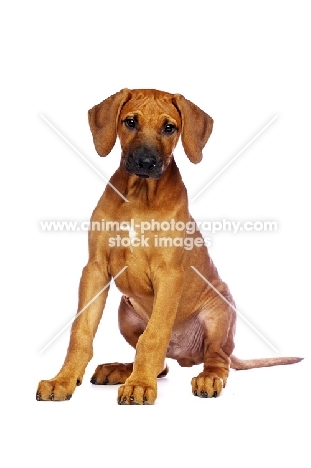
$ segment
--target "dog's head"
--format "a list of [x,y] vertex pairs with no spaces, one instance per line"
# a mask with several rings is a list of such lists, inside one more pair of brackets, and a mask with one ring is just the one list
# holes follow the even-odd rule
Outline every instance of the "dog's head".
[[118,136],[121,142],[122,154],[122,163],[127,172],[143,178],[151,177],[155,179],[159,179],[169,164],[180,135],[184,150],[191,162],[196,163],[200,162],[202,158],[202,151],[212,131],[213,123],[212,118],[191,102],[186,99],[181,95],[154,90],[135,90],[123,89],[89,110],[89,122],[96,150],[100,156],[105,156],[110,153]]

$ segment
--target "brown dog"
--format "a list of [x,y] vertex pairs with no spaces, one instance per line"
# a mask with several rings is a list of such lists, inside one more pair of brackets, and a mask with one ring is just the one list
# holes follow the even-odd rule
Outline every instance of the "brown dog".
[[[92,215],[89,237],[89,261],[83,271],[79,292],[79,313],[73,324],[68,351],[63,367],[54,379],[41,381],[37,393],[37,400],[65,400],[70,398],[76,386],[81,384],[85,369],[93,354],[92,344],[106,301],[110,280],[114,277],[117,286],[123,295],[119,309],[119,328],[126,341],[137,350],[134,364],[105,364],[98,366],[91,380],[95,384],[121,384],[118,394],[118,404],[153,404],[157,395],[157,378],[166,375],[165,357],[176,359],[182,367],[203,363],[205,369],[192,380],[192,393],[200,397],[214,397],[219,395],[226,383],[230,368],[243,369],[299,362],[301,358],[277,358],[242,361],[233,356],[236,316],[233,300],[227,286],[220,278],[209,256],[200,231],[191,228],[194,222],[189,213],[187,193],[173,157],[173,151],[180,136],[184,150],[191,162],[198,163],[202,158],[202,151],[212,131],[213,119],[181,95],[152,90],[132,90],[124,89],[89,110],[89,121],[96,149],[100,156],[108,156],[118,136],[121,142],[122,154],[120,166],[112,177]],[[211,283],[213,288],[199,276],[197,271]]]

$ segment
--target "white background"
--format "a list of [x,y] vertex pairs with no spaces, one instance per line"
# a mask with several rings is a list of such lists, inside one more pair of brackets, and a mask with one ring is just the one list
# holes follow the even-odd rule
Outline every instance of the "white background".
[[[1,11],[1,223],[2,324],[1,329],[2,382],[1,387],[1,421],[5,437],[1,455],[7,468],[23,462],[32,467],[78,466],[97,463],[141,467],[151,463],[180,464],[259,466],[309,465],[304,424],[310,416],[309,392],[310,376],[309,298],[310,294],[310,68],[310,29],[307,2],[248,1],[136,2],[59,2],[10,2]],[[41,355],[39,351],[75,314],[80,273],[87,260],[87,233],[45,233],[40,230],[40,220],[88,220],[106,184],[39,116],[43,113],[108,179],[118,165],[120,156],[119,144],[107,158],[100,159],[94,149],[87,121],[87,110],[121,88],[155,88],[174,93],[180,93],[210,114],[216,122],[201,165],[191,165],[179,145],[174,155],[191,198],[275,116],[279,117],[190,207],[196,220],[277,220],[277,233],[224,233],[213,236],[210,253],[225,281],[229,284],[240,312],[279,350],[277,354],[239,318],[235,354],[241,358],[286,355],[307,357],[298,365],[231,373],[227,388],[219,399],[204,400],[191,396],[190,380],[200,369],[183,369],[171,361],[169,377],[159,382],[159,396],[155,407],[129,409],[116,405],[116,387],[94,387],[88,382],[97,364],[114,361],[132,361],[133,352],[117,333],[117,308],[120,294],[113,287],[94,343],[95,355],[86,372],[83,384],[67,403],[39,403],[34,400],[38,380],[53,377],[63,362],[69,338],[69,328]]]

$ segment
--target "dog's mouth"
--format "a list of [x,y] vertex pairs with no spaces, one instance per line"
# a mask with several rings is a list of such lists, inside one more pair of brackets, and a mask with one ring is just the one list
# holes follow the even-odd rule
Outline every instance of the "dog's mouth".
[[153,178],[151,179],[157,180],[162,176],[163,172],[162,170],[160,171],[156,172],[158,173],[150,174],[142,173],[130,172],[128,173],[134,174],[138,177],[144,179]]
[[135,174],[138,177],[143,179],[147,179],[150,178],[156,180],[160,179],[163,173],[162,169],[156,172],[151,174],[135,172],[133,171],[126,171],[131,174]]

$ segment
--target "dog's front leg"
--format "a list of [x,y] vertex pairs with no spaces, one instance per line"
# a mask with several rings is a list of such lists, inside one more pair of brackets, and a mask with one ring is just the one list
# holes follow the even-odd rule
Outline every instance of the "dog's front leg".
[[[90,261],[83,270],[80,283],[79,294],[79,303],[77,316],[72,326],[71,331],[70,341],[65,361],[59,373],[52,380],[42,380],[39,384],[36,396],[37,400],[52,400],[57,401],[70,399],[77,385],[81,385],[85,369],[93,354],[93,348],[92,343],[101,317],[108,293],[110,277],[107,272],[107,268],[97,261]],[[101,293],[96,297],[99,292]]]
[[165,272],[161,271],[161,278],[157,278],[154,283],[154,291],[155,297],[153,309],[151,317],[145,330],[138,340],[132,374],[119,389],[118,396],[118,403],[127,405],[132,404],[153,404],[157,396],[157,377],[163,369],[164,362],[174,323],[178,306],[183,277],[180,272],[170,270]]

